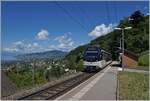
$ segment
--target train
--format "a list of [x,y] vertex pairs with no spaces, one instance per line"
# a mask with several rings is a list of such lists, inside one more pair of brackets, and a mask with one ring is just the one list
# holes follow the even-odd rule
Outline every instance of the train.
[[99,47],[100,46],[95,45],[91,45],[89,46],[84,50],[83,55],[83,67],[84,65],[83,71],[86,72],[97,72],[102,69],[111,62],[112,58],[112,55],[108,52],[107,52]]

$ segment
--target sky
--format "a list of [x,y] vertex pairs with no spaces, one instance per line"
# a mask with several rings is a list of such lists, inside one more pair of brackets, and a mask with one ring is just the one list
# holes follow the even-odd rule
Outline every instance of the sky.
[[1,23],[2,27],[1,32],[2,47],[2,51],[13,52],[20,52],[24,53],[39,52],[52,50],[56,50],[69,51],[77,47],[77,46],[89,43],[92,40],[96,38],[106,34],[114,30],[120,20],[131,15],[134,11],[139,10],[145,15],[149,15],[148,1],[107,1],[103,1],[77,2],[73,1],[69,2],[69,1],[65,2],[61,1],[46,1],[42,2],[42,1],[37,2],[31,1],[26,1],[22,2],[16,1],[11,2],[7,1],[1,3]]

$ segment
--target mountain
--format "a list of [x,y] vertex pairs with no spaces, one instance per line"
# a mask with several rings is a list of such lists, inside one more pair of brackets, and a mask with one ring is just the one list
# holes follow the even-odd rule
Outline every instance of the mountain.
[[67,54],[67,52],[65,52],[57,50],[53,50],[51,51],[42,52],[34,53],[30,53],[19,55],[16,56],[17,59],[24,60],[38,59],[60,59],[64,58]]
[[18,59],[14,56],[21,54],[20,53],[14,52],[6,52],[2,51],[1,54],[1,60],[6,60],[9,61],[16,60]]
[[[125,38],[124,36],[125,44],[125,49],[126,49],[135,53],[138,55],[142,52],[148,50],[149,50],[149,15],[145,16],[139,11],[136,11],[128,17],[124,17],[124,19],[122,20],[120,20],[120,22],[117,27],[124,28],[131,25],[132,29],[128,30],[125,30]],[[85,45],[80,46],[69,52],[67,56],[66,55],[66,59],[71,60],[75,62],[77,62],[82,58],[82,54],[85,48],[89,45],[97,44],[103,49],[112,54],[113,59],[117,59],[118,55],[117,57],[116,51],[118,50],[117,46],[118,47],[120,46],[121,32],[122,31],[120,31],[115,30],[103,36],[101,36],[93,40],[89,43]],[[129,18],[134,19],[130,21]]]

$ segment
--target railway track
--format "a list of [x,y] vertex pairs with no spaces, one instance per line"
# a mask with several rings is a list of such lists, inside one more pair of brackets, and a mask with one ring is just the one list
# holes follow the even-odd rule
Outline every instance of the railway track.
[[68,91],[74,87],[78,85],[89,78],[95,74],[96,73],[83,73],[79,75],[68,80],[64,81],[60,83],[50,87],[42,90],[38,92],[36,92],[32,94],[19,98],[18,100],[52,100],[63,94]]

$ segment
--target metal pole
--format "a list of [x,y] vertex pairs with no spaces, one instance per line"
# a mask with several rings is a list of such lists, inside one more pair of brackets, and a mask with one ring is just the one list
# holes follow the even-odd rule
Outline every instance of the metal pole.
[[35,64],[33,60],[33,68],[32,66],[33,72],[33,77],[32,75],[33,79],[32,77],[33,81],[33,85],[35,85],[35,69],[34,71],[35,67]]
[[122,29],[122,68],[124,72],[124,66],[123,62],[124,52],[124,29]]
[[33,86],[35,84],[35,80],[34,69],[34,64],[33,66]]
[[122,49],[121,43],[122,45],[121,41],[122,42],[120,37],[120,49]]
[[18,61],[16,66],[17,76],[18,74]]

